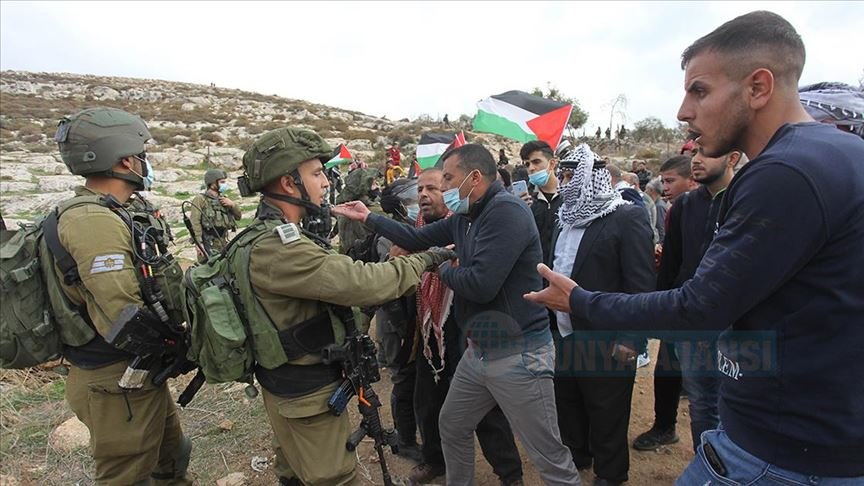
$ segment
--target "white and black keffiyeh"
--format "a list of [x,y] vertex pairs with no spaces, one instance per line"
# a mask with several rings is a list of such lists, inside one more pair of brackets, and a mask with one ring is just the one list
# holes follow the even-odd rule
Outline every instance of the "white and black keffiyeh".
[[559,224],[562,228],[569,227],[584,227],[596,219],[601,218],[615,211],[617,207],[631,203],[623,199],[618,191],[612,187],[610,174],[604,167],[594,168],[595,160],[599,158],[586,143],[582,143],[561,161],[576,165],[571,181],[560,190],[563,201],[559,213]]

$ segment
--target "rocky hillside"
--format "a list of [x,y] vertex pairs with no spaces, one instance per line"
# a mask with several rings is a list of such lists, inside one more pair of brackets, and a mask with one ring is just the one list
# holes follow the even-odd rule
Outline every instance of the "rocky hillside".
[[[353,154],[373,164],[383,164],[385,148],[395,139],[401,143],[406,154],[411,154],[421,132],[442,128],[431,121],[394,121],[304,101],[217,87],[153,80],[7,71],[0,74],[0,209],[8,222],[34,219],[68,196],[72,187],[81,183],[82,179],[68,173],[60,158],[52,138],[58,120],[63,116],[91,106],[112,106],[139,114],[146,120],[154,139],[148,152],[156,171],[157,183],[151,196],[175,228],[178,244],[184,255],[191,258],[191,247],[181,222],[180,203],[200,190],[204,171],[210,167],[224,168],[235,179],[240,173],[242,153],[251,140],[265,131],[288,125],[316,130],[334,146],[345,142]],[[254,213],[255,199],[241,201],[245,217]],[[232,197],[240,197],[235,190]]]
[[[159,205],[174,229],[179,254],[192,260],[192,248],[181,222],[180,203],[201,190],[203,174],[208,167],[222,168],[230,173],[232,182],[240,173],[242,153],[253,138],[266,131],[288,125],[316,130],[334,147],[345,142],[352,153],[373,165],[383,166],[385,149],[392,141],[399,141],[407,158],[412,154],[419,136],[426,131],[445,131],[440,124],[427,119],[393,121],[360,113],[294,99],[210,86],[154,80],[67,74],[7,71],[0,73],[0,210],[8,223],[32,219],[48,211],[69,195],[71,188],[83,180],[68,173],[52,139],[58,120],[68,114],[93,106],[111,106],[139,114],[145,119],[154,138],[148,152],[155,168],[157,183],[150,198]],[[475,134],[468,131],[469,122],[465,117],[454,122],[456,129],[465,129],[468,141],[483,143],[497,155],[497,148],[505,148],[512,162],[517,160],[520,144],[487,134]],[[251,217],[257,202],[253,197],[240,202],[245,218]],[[637,155],[637,147],[617,147],[619,154]],[[603,154],[613,147],[601,146],[594,148]],[[240,198],[235,189],[231,197]]]

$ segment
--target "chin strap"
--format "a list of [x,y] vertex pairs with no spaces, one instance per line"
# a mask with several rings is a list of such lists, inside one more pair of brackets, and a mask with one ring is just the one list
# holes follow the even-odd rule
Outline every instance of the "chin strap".
[[144,178],[138,176],[133,173],[121,173],[110,170],[101,173],[108,177],[120,179],[132,183],[134,186],[136,191],[142,191],[147,190],[145,187]]

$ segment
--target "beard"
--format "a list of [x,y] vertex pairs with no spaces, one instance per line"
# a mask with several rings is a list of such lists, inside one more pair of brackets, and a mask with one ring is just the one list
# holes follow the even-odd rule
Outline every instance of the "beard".
[[703,177],[699,178],[694,177],[694,181],[704,185],[709,185],[720,179],[724,175],[725,171],[725,165],[713,171],[706,171],[706,173]]
[[721,157],[735,150],[740,150],[745,132],[749,127],[750,121],[749,107],[741,100],[739,96],[734,95],[730,101],[729,116],[719,129],[714,146],[710,147],[702,146],[703,153],[707,156],[713,158]]

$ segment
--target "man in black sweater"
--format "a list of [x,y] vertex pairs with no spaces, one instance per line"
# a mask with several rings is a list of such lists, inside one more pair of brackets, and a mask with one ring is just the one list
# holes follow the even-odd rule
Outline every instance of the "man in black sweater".
[[538,189],[532,196],[531,210],[540,236],[543,255],[543,261],[548,261],[553,243],[552,236],[558,223],[558,211],[561,206],[562,200],[558,193],[559,182],[556,173],[558,162],[551,147],[545,141],[529,141],[519,150],[523,165],[527,168],[529,176],[528,181]]
[[688,123],[704,153],[714,158],[739,148],[752,160],[738,172],[727,190],[718,215],[718,230],[693,278],[678,289],[633,295],[587,292],[569,279],[541,266],[540,273],[550,281],[550,287],[525,297],[584,320],[591,329],[649,330],[661,321],[673,329],[722,331],[717,358],[722,380],[720,399],[720,429],[703,432],[697,456],[677,482],[682,485],[714,483],[743,484],[766,483],[840,485],[864,483],[864,362],[859,358],[864,335],[864,186],[864,140],[814,121],[799,104],[797,86],[804,64],[804,45],[790,23],[771,12],[755,12],[733,19],[688,47],[682,56],[686,94],[677,118]]
[[[737,150],[719,157],[708,157],[698,145],[691,160],[692,176],[701,187],[679,196],[669,213],[669,225],[663,245],[663,254],[658,271],[657,291],[678,288],[693,276],[714,235],[719,210],[724,192],[734,176],[735,167],[746,162],[746,156]],[[680,364],[683,386],[688,395],[692,440],[694,450],[698,447],[702,432],[716,428],[719,424],[718,404],[719,376],[716,364],[716,333],[697,332],[694,336],[689,333],[677,333],[672,337],[677,357]]]

